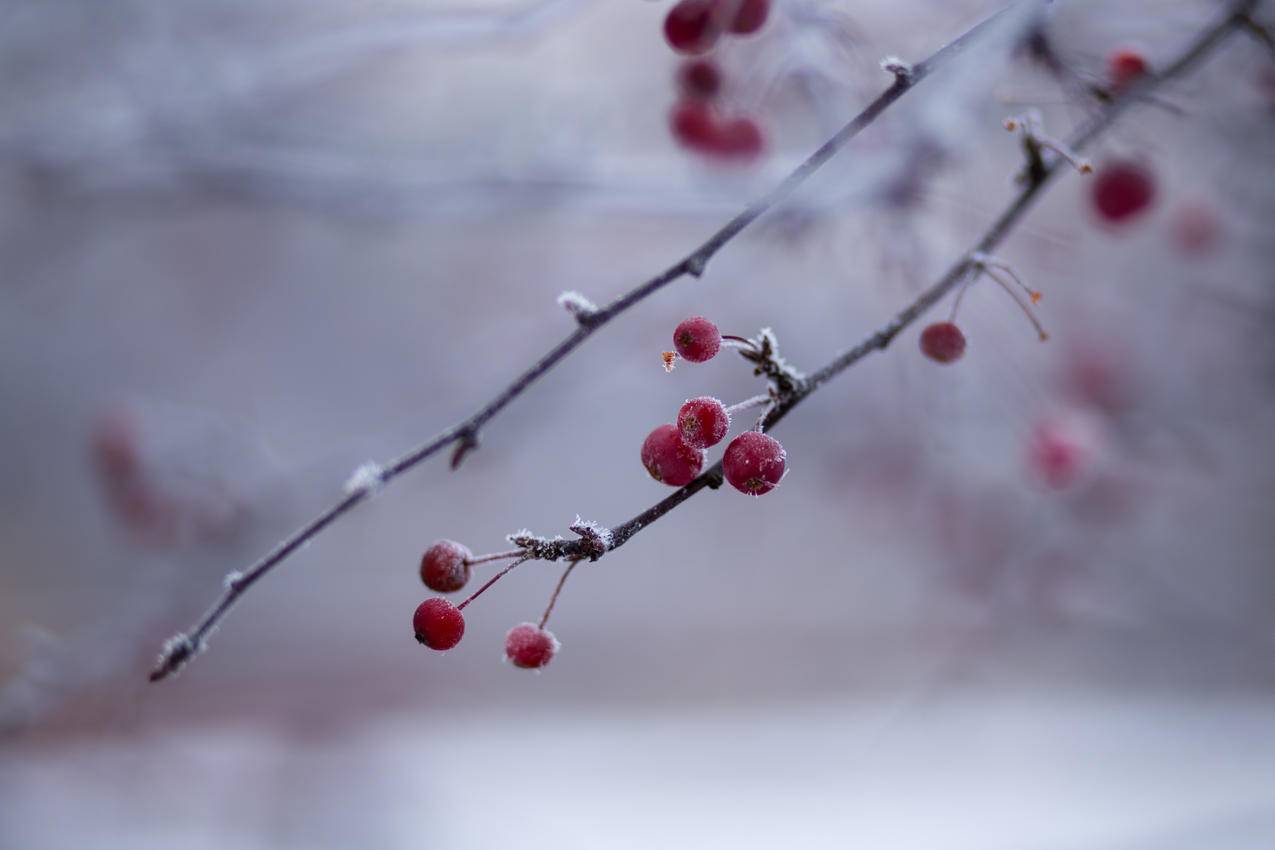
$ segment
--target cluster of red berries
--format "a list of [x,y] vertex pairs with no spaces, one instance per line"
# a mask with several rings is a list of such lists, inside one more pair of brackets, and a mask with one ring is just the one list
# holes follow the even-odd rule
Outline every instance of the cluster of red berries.
[[[511,555],[476,558],[466,546],[451,540],[438,540],[426,550],[420,564],[420,578],[428,588],[439,593],[451,593],[461,589],[470,581],[471,565]],[[466,600],[458,606],[443,597],[433,597],[422,602],[415,611],[413,625],[417,641],[434,650],[444,651],[456,647],[465,633],[465,621],[462,610],[470,600]],[[559,649],[559,643],[550,631],[531,623],[523,623],[511,629],[505,637],[505,655],[517,668],[538,669],[548,664]]]
[[[643,465],[654,480],[676,487],[686,486],[701,473],[706,457],[706,449],[718,444],[726,437],[730,426],[730,411],[720,400],[706,396],[688,400],[679,410],[675,424],[659,425],[643,441],[640,456]],[[786,453],[779,441],[760,431],[752,430],[740,434],[728,444],[723,457],[723,470],[726,480],[740,492],[756,496],[770,492],[781,481],[786,469]],[[692,317],[679,324],[672,335],[677,354],[689,362],[700,363],[713,358],[722,348],[722,336],[715,324],[703,317]]]
[[[746,116],[723,117],[719,112],[717,101],[723,86],[723,74],[716,64],[707,59],[687,60],[679,69],[677,76],[679,99],[670,113],[670,129],[681,145],[702,154],[727,159],[750,159],[760,154],[765,146],[764,137],[756,121]],[[723,35],[747,35],[757,32],[769,18],[770,0],[680,0],[669,12],[663,25],[666,41],[678,53],[696,55],[705,53],[714,47]]]

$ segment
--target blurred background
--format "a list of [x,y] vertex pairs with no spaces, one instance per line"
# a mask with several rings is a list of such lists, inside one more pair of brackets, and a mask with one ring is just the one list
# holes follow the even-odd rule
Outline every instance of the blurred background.
[[[466,640],[440,656],[411,639],[421,552],[438,537],[494,552],[519,528],[561,535],[576,516],[615,525],[667,494],[638,464],[640,441],[691,395],[741,401],[760,386],[733,354],[664,374],[659,359],[678,320],[702,313],[730,334],[772,327],[791,362],[811,370],[873,331],[962,254],[1012,196],[1021,154],[1003,119],[1034,107],[1059,138],[1096,110],[1114,50],[1137,49],[1153,70],[1177,54],[1220,4],[1168,1],[1023,3],[952,64],[911,93],[787,203],[724,249],[701,279],[678,282],[612,323],[494,421],[459,472],[428,461],[334,526],[249,593],[198,661],[172,682],[144,680],[163,639],[190,625],[238,570],[332,501],[360,462],[389,459],[473,410],[573,327],[554,299],[568,289],[603,303],[678,259],[781,177],[887,84],[882,57],[921,58],[1002,4],[997,0],[776,0],[761,32],[717,46],[721,115],[751,120],[765,139],[756,156],[722,156],[683,145],[669,129],[681,61],[661,34],[670,3],[639,0],[119,1],[7,0],[0,8],[0,848],[507,848],[512,847],[1269,848],[1275,840],[1275,456],[1272,451],[1275,57],[1242,35],[1128,115],[1088,153],[1096,166],[1132,159],[1153,176],[1153,204],[1117,227],[1095,216],[1088,177],[1064,174],[1000,253],[1042,298],[1045,345],[1006,294],[984,279],[965,293],[959,318],[970,345],[960,363],[943,367],[920,356],[916,327],[824,388],[778,427],[792,472],[770,496],[704,492],[606,558],[576,570],[550,621],[563,650],[539,676],[502,664],[503,633],[542,612],[561,565],[527,563],[469,608]],[[1053,70],[1020,48],[1033,30],[1045,33]]]

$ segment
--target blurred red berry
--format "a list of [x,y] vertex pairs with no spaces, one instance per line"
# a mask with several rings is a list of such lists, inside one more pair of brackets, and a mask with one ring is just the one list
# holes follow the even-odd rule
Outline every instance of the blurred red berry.
[[1202,203],[1188,203],[1177,208],[1172,217],[1170,225],[1171,238],[1179,253],[1189,256],[1201,256],[1209,253],[1216,247],[1222,236],[1222,227],[1217,213],[1209,206]]
[[714,143],[717,131],[714,117],[708,104],[699,100],[683,100],[675,105],[670,115],[670,125],[674,136],[682,145],[698,150],[708,150]]
[[678,428],[669,423],[655,428],[646,438],[641,449],[641,460],[651,477],[670,486],[681,487],[691,482],[701,471],[704,461],[704,451],[687,446]]
[[685,443],[694,449],[702,449],[716,445],[725,437],[729,429],[730,417],[722,401],[709,397],[699,397],[688,401],[680,408],[677,420],[678,429]]
[[1127,87],[1138,80],[1147,73],[1148,67],[1144,56],[1136,50],[1129,48],[1125,48],[1113,52],[1108,59],[1108,77],[1111,87],[1118,91]]
[[468,561],[472,556],[472,552],[462,544],[449,540],[438,540],[425,551],[420,567],[420,575],[423,582],[429,589],[442,593],[455,592],[464,587],[470,576]]
[[722,31],[717,4],[712,0],[680,0],[669,12],[664,23],[664,32],[667,42],[675,51],[686,54],[701,54],[712,48],[720,36]]
[[457,645],[463,636],[465,628],[463,613],[451,602],[440,597],[424,600],[416,610],[413,619],[416,640],[432,649],[442,651],[450,649]]
[[722,85],[721,73],[714,62],[704,59],[684,61],[677,72],[678,89],[686,98],[711,99],[719,93]]
[[1149,207],[1155,198],[1155,184],[1153,174],[1140,164],[1127,161],[1116,161],[1103,165],[1094,177],[1091,188],[1091,200],[1094,208],[1101,219],[1111,223],[1120,223],[1137,215]]
[[553,658],[561,646],[552,633],[531,623],[523,623],[513,628],[507,633],[505,641],[505,655],[517,667],[527,669],[538,669],[547,665]]
[[763,136],[759,127],[751,118],[742,117],[720,124],[716,129],[711,150],[728,157],[753,158],[762,152],[765,145]]
[[920,348],[925,355],[936,362],[946,364],[954,362],[962,357],[966,347],[966,339],[958,326],[949,321],[932,323],[924,329],[920,338]]
[[687,318],[677,326],[673,334],[674,345],[679,355],[690,362],[699,363],[708,361],[718,354],[721,344],[721,335],[716,325],[702,316]]
[[[734,18],[730,25],[730,31],[735,34],[743,35],[755,33],[766,23],[770,10],[770,0],[740,0]],[[728,5],[731,0],[725,0]]]
[[758,496],[769,492],[779,483],[784,474],[786,466],[786,452],[778,442],[768,435],[757,431],[747,431],[736,437],[728,446],[723,457],[723,470],[727,481],[742,493]]
[[1057,416],[1037,423],[1028,441],[1028,462],[1034,474],[1052,488],[1063,489],[1076,482],[1087,470],[1098,446],[1098,428],[1091,418],[1077,414]]

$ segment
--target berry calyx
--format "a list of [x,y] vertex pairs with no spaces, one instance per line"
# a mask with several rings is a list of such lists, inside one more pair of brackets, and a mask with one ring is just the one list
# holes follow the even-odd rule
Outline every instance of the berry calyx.
[[966,340],[961,330],[952,321],[933,323],[924,329],[920,338],[920,348],[924,355],[939,363],[946,364],[954,362],[962,357],[966,347]]
[[723,469],[726,480],[739,491],[751,495],[758,496],[770,492],[782,479],[786,466],[786,453],[781,444],[770,436],[758,431],[747,431],[736,437],[728,446],[723,457]]
[[770,9],[770,0],[743,0],[739,4],[734,18],[729,27],[731,33],[745,35],[757,32],[765,23],[768,17]]
[[423,555],[420,567],[420,575],[423,582],[429,589],[443,594],[457,591],[464,587],[470,576],[469,561],[472,557],[472,552],[462,544],[449,540],[439,540],[430,546]]
[[1140,164],[1127,161],[1115,161],[1105,165],[1098,171],[1092,184],[1091,199],[1095,210],[1101,219],[1111,223],[1119,223],[1131,218],[1144,211],[1155,198],[1155,186],[1153,174]]
[[465,629],[464,617],[459,608],[444,598],[434,597],[421,603],[416,610],[413,619],[413,625],[417,641],[434,650],[443,651],[450,649],[457,645],[463,636]]
[[706,52],[714,46],[722,32],[718,4],[713,0],[681,0],[669,12],[664,23],[664,32],[666,40],[675,51],[686,54],[700,54]]
[[673,334],[674,346],[680,356],[691,362],[700,363],[712,359],[720,350],[722,337],[716,325],[702,316],[697,316],[685,320],[678,325]]
[[1148,66],[1144,56],[1139,51],[1129,48],[1125,48],[1113,52],[1108,59],[1108,79],[1113,90],[1118,91],[1127,87],[1146,74],[1148,70]]
[[725,437],[729,429],[730,421],[729,413],[721,401],[711,397],[700,397],[689,400],[680,408],[677,419],[677,426],[683,441],[693,449],[703,449],[716,445]]
[[505,641],[505,652],[507,659],[517,667],[525,669],[539,669],[547,665],[553,658],[560,647],[560,643],[551,632],[531,623],[523,623],[513,628],[507,633]]
[[691,482],[701,472],[704,461],[704,452],[686,444],[678,428],[670,423],[658,427],[649,433],[642,446],[640,455],[643,466],[656,481],[676,487],[681,487]]
[[700,59],[683,62],[677,73],[678,88],[685,97],[710,100],[720,92],[722,84],[722,75],[716,64],[710,60]]

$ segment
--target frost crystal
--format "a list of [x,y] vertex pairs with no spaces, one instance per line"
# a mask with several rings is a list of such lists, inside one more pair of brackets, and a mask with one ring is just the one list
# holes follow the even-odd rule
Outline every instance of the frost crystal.
[[151,679],[178,673],[190,659],[202,652],[206,646],[202,640],[196,640],[184,633],[178,633],[164,642],[158,660],[158,666]]
[[527,557],[543,560],[555,561],[561,556],[561,545],[565,539],[560,536],[556,536],[552,539],[534,534],[527,529],[523,529],[506,537],[509,542],[523,550]]
[[224,587],[228,590],[234,589],[244,577],[243,573],[239,571],[230,571],[225,577],[223,581]]
[[883,70],[897,77],[905,79],[910,79],[913,74],[913,66],[908,62],[896,56],[888,56],[881,60],[881,66]]
[[565,291],[558,296],[557,303],[565,309],[578,320],[583,320],[597,313],[599,308],[578,291]]
[[384,470],[379,464],[370,461],[361,465],[353,472],[344,485],[344,491],[351,496],[357,493],[372,493],[379,489],[384,482]]
[[610,529],[595,522],[582,520],[578,514],[575,521],[569,528],[580,537],[582,548],[586,551],[591,560],[595,560],[602,555],[611,547],[613,540],[613,534]]

